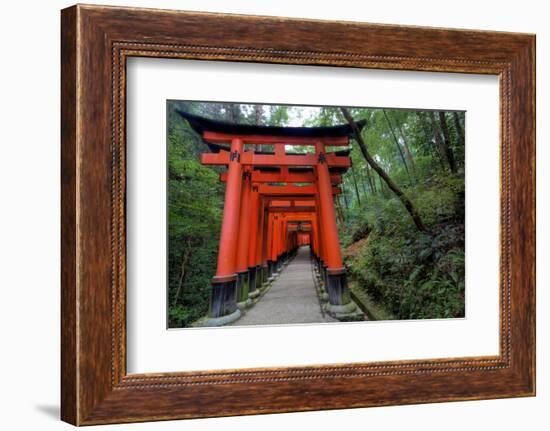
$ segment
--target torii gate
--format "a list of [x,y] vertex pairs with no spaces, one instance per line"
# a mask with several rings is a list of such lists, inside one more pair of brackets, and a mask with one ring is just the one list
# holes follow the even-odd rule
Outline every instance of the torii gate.
[[[201,163],[208,165],[227,165],[227,171],[221,175],[221,180],[226,182],[224,209],[220,238],[216,273],[213,277],[208,326],[223,325],[238,319],[241,313],[237,303],[245,307],[248,300],[258,295],[256,287],[266,279],[266,270],[273,274],[298,246],[297,236],[287,242],[289,220],[296,220],[296,211],[287,208],[280,220],[275,211],[269,211],[269,200],[314,201],[305,218],[311,228],[312,251],[324,276],[329,302],[327,312],[340,319],[355,311],[355,305],[350,298],[339,243],[333,196],[341,191],[336,187],[341,181],[341,176],[352,164],[347,152],[326,152],[326,146],[349,146],[350,125],[326,127],[286,127],[239,125],[209,119],[178,111],[214,152],[202,154]],[[285,153],[285,145],[304,145],[314,147],[315,153],[291,154]],[[276,150],[272,153],[245,149],[245,146],[273,145]],[[359,122],[357,127],[362,128],[365,123]],[[293,215],[285,221],[286,214]]]

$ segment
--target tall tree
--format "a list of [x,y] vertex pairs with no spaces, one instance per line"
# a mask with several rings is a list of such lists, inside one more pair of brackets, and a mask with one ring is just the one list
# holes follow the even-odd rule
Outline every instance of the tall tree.
[[458,113],[455,110],[453,113],[453,117],[455,125],[455,127],[459,140],[459,142],[463,145],[465,140],[464,133],[460,120]]
[[[440,136],[438,140],[438,138],[436,134],[433,126],[435,121],[431,112],[427,113],[423,111],[416,111],[416,115],[422,132],[426,143],[425,147],[427,148],[429,153],[435,153],[435,155],[439,161],[442,169],[446,168],[444,157],[442,153],[442,148],[440,148]],[[433,144],[435,141],[435,147]]]
[[179,299],[183,284],[185,280],[187,273],[187,267],[190,255],[192,250],[191,243],[191,239],[187,237],[186,241],[186,245],[183,249],[183,254],[181,263],[181,267],[180,274],[177,287],[174,296],[172,304],[173,306],[177,304]]
[[352,162],[351,168],[352,176],[354,184],[354,187],[356,194],[357,199],[359,204],[361,204],[361,201],[358,186],[354,168]]
[[368,191],[365,180],[365,175],[364,171],[361,166],[359,166],[360,168],[358,171],[358,176],[360,177],[360,181],[362,189],[364,195],[367,195]]
[[375,170],[379,176],[399,199],[410,215],[417,229],[424,232],[428,232],[428,230],[424,224],[420,215],[412,202],[374,159],[370,154],[364,141],[360,131],[352,116],[347,108],[341,107],[341,111],[347,121],[350,125],[353,131],[354,137],[358,144],[364,157],[373,170]]
[[416,169],[415,166],[414,161],[410,147],[408,141],[405,136],[402,125],[400,123],[398,126],[398,130],[404,145],[405,153],[406,155],[410,165],[413,172],[414,173]]
[[367,163],[365,166],[365,170],[367,174],[367,178],[369,183],[369,187],[371,188],[371,192],[374,193],[377,191],[376,185],[374,180],[373,179],[371,174],[369,165]]
[[349,209],[349,205],[347,197],[347,193],[346,186],[345,178],[342,178],[341,189],[342,191],[342,195],[344,199],[345,208],[348,209]]
[[[255,125],[261,125],[262,123],[263,106],[258,104],[254,105],[254,115]],[[259,144],[261,145],[258,145],[258,149],[261,153],[263,150],[263,145]]]
[[263,106],[258,104],[256,104],[255,106],[254,104],[255,120],[255,124],[257,125],[261,125],[262,123],[263,110]]
[[452,144],[447,124],[445,113],[444,111],[439,111],[439,116],[440,124],[444,139],[444,147],[447,159],[452,173],[456,173],[457,169],[456,163],[454,155],[452,148]]
[[237,124],[239,122],[240,110],[237,104],[231,103],[226,103],[225,105],[224,103],[224,107],[226,118],[226,120],[231,123]]
[[344,214],[342,209],[340,200],[339,195],[336,195],[334,200],[336,208],[337,208],[337,214],[339,218],[341,224],[344,226],[345,220]]
[[393,138],[395,144],[398,150],[399,154],[408,177],[410,182],[412,183],[409,170],[400,144],[399,141],[396,136],[391,122],[387,114],[385,109],[382,109],[384,117],[385,117],[388,127]]
[[431,110],[429,113],[433,134],[436,145],[437,150],[441,160],[447,160],[447,164],[449,161],[446,154],[444,141],[442,140],[440,128],[436,121],[435,113]]

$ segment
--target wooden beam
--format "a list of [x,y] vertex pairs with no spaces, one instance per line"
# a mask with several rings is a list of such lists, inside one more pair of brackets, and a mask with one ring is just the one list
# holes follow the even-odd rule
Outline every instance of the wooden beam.
[[[255,154],[252,152],[245,152],[242,156],[241,163],[246,165],[263,166],[315,166],[318,164],[319,156],[311,153],[300,155],[277,154],[273,155]],[[326,154],[326,161],[329,168],[332,167],[349,168],[351,165],[351,159],[347,156],[337,156],[333,154]],[[227,154],[227,163],[229,163],[229,154]]]
[[[315,154],[294,155],[280,154],[267,155],[263,154],[255,154],[250,151],[246,151],[240,154],[240,162],[242,165],[263,166],[313,166],[317,165],[319,157]],[[201,163],[205,165],[228,165],[230,160],[230,154],[226,151],[221,151],[218,153],[205,153],[201,154]],[[347,156],[338,156],[329,153],[325,156],[328,167],[350,168],[351,164],[351,159]]]
[[284,206],[276,206],[274,207],[268,207],[268,212],[275,213],[312,213],[316,211],[316,207],[314,206],[298,206],[294,207]]
[[271,145],[302,145],[313,146],[320,141],[329,146],[347,146],[349,143],[349,139],[347,136],[341,137],[320,137],[280,136],[246,135],[225,134],[217,132],[205,131],[203,134],[203,139],[208,142],[217,143],[230,143],[232,139],[239,138],[246,144]]
[[[254,171],[252,174],[252,182],[255,183],[314,183],[316,180],[316,176],[313,172],[309,173],[293,173],[273,172],[268,172]],[[331,180],[333,185],[340,184],[342,183],[342,178],[340,174],[331,174]],[[220,173],[220,182],[227,182],[227,173],[225,172]]]
[[301,196],[299,200],[295,198],[287,200],[282,200],[278,197],[272,197],[264,196],[264,198],[270,201],[268,206],[316,206],[316,200],[310,200],[302,198]]
[[[280,196],[302,196],[306,195],[311,196],[315,196],[317,193],[317,187],[313,185],[311,186],[296,186],[292,185],[278,186],[274,186],[265,184],[261,184],[258,188],[258,190],[261,195]],[[339,194],[340,190],[339,188],[333,186],[332,190],[333,194]]]

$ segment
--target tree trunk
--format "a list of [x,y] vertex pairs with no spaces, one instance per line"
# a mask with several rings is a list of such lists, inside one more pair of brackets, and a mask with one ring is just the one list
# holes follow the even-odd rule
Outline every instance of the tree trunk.
[[343,226],[345,226],[345,221],[344,214],[342,209],[341,204],[339,197],[339,195],[336,195],[335,204],[336,202],[337,213],[339,217],[340,221]]
[[354,136],[358,144],[363,155],[370,166],[374,169],[387,185],[400,200],[410,215],[417,229],[424,232],[428,232],[428,230],[424,224],[415,206],[412,202],[374,159],[369,153],[360,131],[347,108],[340,107],[341,111],[353,130]]
[[456,173],[457,169],[456,163],[452,149],[452,144],[446,120],[445,111],[439,111],[439,119],[444,139],[444,147],[447,159],[452,173]]
[[373,179],[371,174],[369,165],[367,164],[365,167],[366,173],[367,171],[367,176],[370,188],[372,193],[376,193],[377,190],[375,182]]
[[446,168],[445,162],[440,150],[442,150],[438,146],[436,141],[435,150],[432,144],[433,140],[432,138],[435,133],[433,127],[431,120],[429,126],[432,131],[432,135],[430,135],[424,126],[425,118],[425,114],[417,111],[417,116],[422,126],[421,127],[424,134],[426,142],[428,146],[430,153],[435,153],[435,157],[433,157],[438,159],[442,169]]
[[[255,116],[255,124],[258,125],[262,125],[262,113],[263,115],[262,105],[256,104],[254,108]],[[262,145],[258,145],[257,147],[260,152],[264,151],[264,146]],[[253,148],[257,148],[254,145]]]
[[351,168],[352,176],[354,184],[356,195],[359,205],[361,204],[360,196],[356,178],[355,171],[353,167],[353,163],[352,162]]
[[262,105],[257,105],[259,104],[255,105],[255,124],[257,125],[261,125],[262,119],[262,113],[263,113],[262,109]]
[[224,105],[226,113],[226,118],[228,122],[235,124],[238,122],[238,118],[235,109],[235,104],[228,103]]
[[[439,156],[440,156],[441,160],[445,160],[446,158],[445,150],[443,141],[442,141],[440,129],[436,121],[434,112],[430,110],[429,116],[430,114],[430,119],[434,136],[434,138],[438,152]],[[447,161],[448,163],[448,158]]]
[[349,209],[349,204],[348,202],[346,190],[345,183],[344,179],[342,177],[342,193],[344,200],[345,208],[348,209]]
[[461,126],[459,117],[457,112],[453,112],[453,115],[455,126],[459,140],[461,145],[465,145],[465,141],[464,132],[462,126]]
[[397,148],[408,177],[411,184],[412,185],[411,177],[409,171],[401,146],[396,136],[389,118],[385,110],[386,109],[382,109],[383,113],[387,123],[395,144]]
[[188,261],[191,254],[191,248],[190,239],[187,239],[187,246],[183,252],[181,268],[180,276],[178,281],[178,285],[172,304],[174,306],[177,304],[186,275],[187,275],[186,270],[186,266]]
[[365,175],[363,170],[361,168],[358,172],[358,177],[359,175],[362,190],[364,195],[368,195],[368,191],[365,182]]
[[399,132],[404,144],[404,147],[406,155],[412,170],[414,172],[416,171],[414,162],[412,154],[409,147],[408,142],[404,134],[403,129],[400,124],[398,127]]

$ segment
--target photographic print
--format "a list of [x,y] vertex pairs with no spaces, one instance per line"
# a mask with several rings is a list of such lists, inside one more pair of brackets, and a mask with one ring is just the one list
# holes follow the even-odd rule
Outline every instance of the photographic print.
[[357,321],[461,318],[465,316],[465,112],[360,107],[306,106],[169,100],[167,104],[168,248],[167,328],[330,323]]

